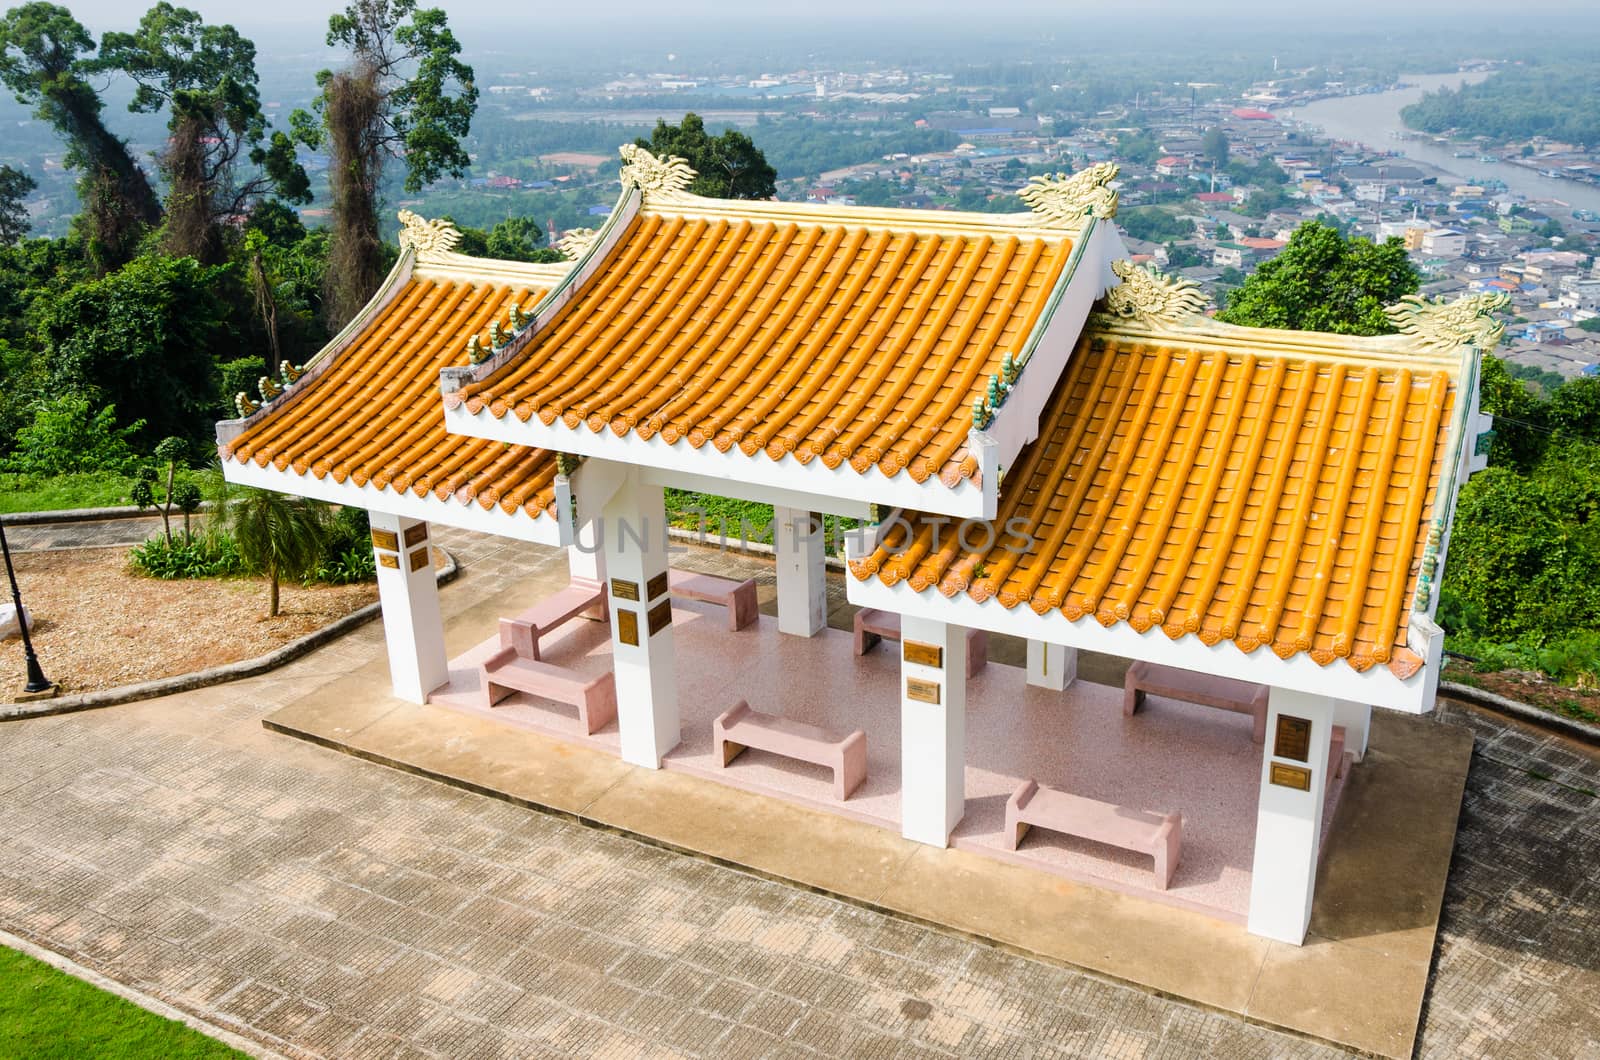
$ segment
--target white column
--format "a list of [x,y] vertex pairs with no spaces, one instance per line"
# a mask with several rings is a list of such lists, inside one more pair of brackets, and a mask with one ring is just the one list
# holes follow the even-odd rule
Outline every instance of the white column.
[[774,510],[775,543],[778,598],[778,625],[780,632],[805,637],[814,636],[826,626],[825,536],[822,514],[778,506]]
[[[949,836],[964,815],[966,628],[903,614],[902,629],[901,730],[902,734],[901,797],[902,831],[906,838],[940,847],[948,846]],[[939,665],[909,660],[930,649],[937,652]]]
[[[681,734],[676,685],[671,608],[667,587],[668,553],[662,487],[640,484],[636,470],[630,469],[626,479],[604,506],[601,520],[604,534],[603,569],[609,580],[608,597],[622,759],[651,769],[659,768],[662,757],[678,744]],[[656,632],[651,634],[651,612],[658,616]]]
[[[1335,713],[1334,699],[1275,687],[1270,692],[1255,838],[1248,930],[1254,934],[1296,945],[1302,944],[1310,921],[1321,834],[1331,728]],[[1303,747],[1295,747],[1297,734]],[[1289,720],[1280,727],[1280,718]]]
[[1077,649],[1057,644],[1029,639],[1027,643],[1027,685],[1058,691],[1064,690],[1075,681],[1078,657]]
[[431,557],[429,528],[425,522],[377,511],[369,511],[382,614],[393,696],[415,703],[425,703],[428,694],[448,682],[448,670],[437,584]]
[[606,569],[603,543],[600,539],[603,533],[602,524],[598,519],[590,518],[579,522],[575,528],[574,543],[568,546],[569,574],[571,578],[598,582],[605,581]]
[[1370,733],[1372,707],[1368,704],[1340,700],[1335,703],[1333,724],[1345,728],[1345,750],[1354,753],[1355,760],[1360,763],[1364,758]]

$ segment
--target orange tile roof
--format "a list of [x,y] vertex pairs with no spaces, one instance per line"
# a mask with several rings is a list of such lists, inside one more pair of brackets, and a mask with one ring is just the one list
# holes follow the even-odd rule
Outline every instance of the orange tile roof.
[[889,525],[882,548],[851,563],[853,576],[985,601],[993,597],[1007,610],[1026,603],[1041,615],[1058,608],[1072,622],[1088,614],[1107,627],[1124,621],[1141,633],[1157,625],[1173,640],[1194,633],[1208,646],[1229,639],[1246,653],[1266,644],[1283,659],[1305,651],[1320,665],[1341,657],[1358,672],[1383,662],[1404,679],[1422,665],[1405,637],[1438,483],[1445,472],[1459,366],[1424,356],[1407,368],[1396,358],[1328,355],[1275,349],[1271,338],[1223,343],[1119,333],[1115,327],[1085,332],[1042,421],[1040,438],[1024,450],[1003,483],[993,545],[971,529],[967,549],[947,521],[936,548],[934,521],[916,513]]
[[480,279],[414,274],[347,347],[333,353],[333,363],[308,375],[246,425],[244,432],[224,448],[225,459],[346,482],[466,504],[513,513],[519,509],[536,518],[554,510],[555,455],[543,450],[447,433],[436,395],[440,369],[467,361],[462,337],[504,317],[513,300],[526,309],[547,292],[524,281],[515,286]]
[[647,205],[634,217],[602,267],[501,369],[444,397],[448,407],[565,425],[686,444],[808,462],[817,457],[831,470],[844,462],[860,474],[875,466],[887,477],[905,470],[918,484],[935,474],[949,486],[974,475],[977,463],[966,451],[970,407],[1008,352],[1021,353],[1071,260],[1073,243],[1061,230],[1029,230],[970,214],[948,221],[910,211],[862,211],[837,215],[776,203],[723,204],[697,199],[685,207]]

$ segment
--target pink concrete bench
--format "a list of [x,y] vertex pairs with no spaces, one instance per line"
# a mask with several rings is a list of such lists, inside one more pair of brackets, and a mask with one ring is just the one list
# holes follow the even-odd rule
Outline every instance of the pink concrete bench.
[[1258,744],[1264,743],[1268,702],[1268,686],[1194,672],[1139,660],[1130,665],[1125,679],[1123,714],[1130,717],[1137,711],[1147,693],[1212,707],[1251,715],[1253,719],[1252,741]]
[[617,708],[614,675],[609,671],[591,679],[571,670],[522,656],[512,646],[498,650],[480,664],[480,681],[486,706],[491,707],[515,690],[577,706],[579,719],[586,734],[593,734],[616,719]]
[[567,587],[542,600],[527,610],[511,618],[501,618],[499,622],[500,647],[515,649],[517,655],[534,660],[540,660],[539,641],[542,636],[580,614],[599,610],[593,617],[606,620],[606,590],[603,584],[575,578]]
[[[871,608],[862,608],[856,612],[853,621],[854,651],[857,656],[865,655],[882,639],[897,641],[901,640],[901,622],[899,614]],[[967,645],[966,677],[970,678],[981,672],[987,665],[987,631],[968,627],[966,631]]]
[[721,605],[727,608],[730,631],[738,631],[755,622],[758,617],[756,586],[754,579],[747,579],[741,582],[719,577],[669,568],[669,587],[671,593],[689,599]]
[[834,775],[834,794],[838,801],[845,801],[865,779],[867,768],[866,735],[859,729],[840,739],[820,727],[754,711],[742,700],[714,721],[715,752],[720,765],[724,768],[748,747],[830,768]]
[[1155,876],[1162,889],[1166,889],[1179,862],[1182,833],[1182,820],[1180,814],[1164,814],[1130,809],[1041,786],[1034,779],[1026,779],[1008,800],[1006,810],[1005,837],[1007,848],[1015,851],[1029,827],[1034,826],[1153,856]]

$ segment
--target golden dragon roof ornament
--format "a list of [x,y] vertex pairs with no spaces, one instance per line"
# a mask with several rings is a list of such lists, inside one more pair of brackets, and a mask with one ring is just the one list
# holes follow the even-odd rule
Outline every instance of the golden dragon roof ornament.
[[698,174],[684,159],[674,156],[658,158],[645,149],[634,144],[623,144],[618,151],[624,163],[619,174],[623,186],[638,188],[646,199],[659,195],[671,195],[685,191]]
[[567,231],[557,242],[557,247],[566,258],[576,261],[582,258],[594,244],[598,236],[598,231],[593,228],[580,228]]
[[1510,309],[1512,302],[1510,296],[1502,292],[1489,292],[1464,296],[1450,303],[1442,297],[1431,300],[1421,295],[1406,295],[1400,302],[1385,308],[1385,313],[1400,333],[1412,338],[1424,349],[1447,352],[1469,345],[1481,351],[1493,350],[1504,336],[1505,324],[1493,314]]
[[404,226],[399,235],[399,244],[403,252],[407,248],[413,249],[418,262],[425,263],[439,262],[452,251],[461,238],[461,234],[451,222],[442,219],[428,220],[407,209],[401,209],[397,216]]
[[1149,327],[1169,326],[1203,312],[1208,300],[1197,283],[1191,280],[1169,276],[1151,267],[1141,267],[1124,258],[1110,263],[1111,270],[1122,282],[1106,291],[1099,311],[1102,316],[1114,321],[1131,320]]
[[1089,216],[1102,220],[1113,218],[1117,212],[1119,198],[1117,191],[1109,186],[1119,173],[1119,165],[1102,161],[1074,174],[1057,173],[1053,176],[1036,176],[1017,194],[1031,209],[1049,221],[1074,231],[1081,230]]

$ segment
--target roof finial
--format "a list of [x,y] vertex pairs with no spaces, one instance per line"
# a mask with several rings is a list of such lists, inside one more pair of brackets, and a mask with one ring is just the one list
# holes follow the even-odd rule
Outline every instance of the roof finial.
[[452,223],[443,219],[428,220],[407,209],[401,209],[397,216],[404,226],[399,235],[399,244],[403,252],[407,248],[413,248],[417,261],[424,263],[437,262],[452,251],[462,236]]
[[574,261],[583,257],[593,245],[598,235],[597,230],[593,228],[581,228],[567,231],[557,242],[557,247],[566,258]]
[[1073,231],[1081,230],[1090,216],[1102,220],[1116,217],[1119,199],[1118,192],[1109,185],[1119,174],[1119,165],[1102,161],[1074,174],[1057,173],[1053,176],[1036,176],[1017,194],[1029,207],[1047,220]]
[[1385,308],[1385,313],[1400,333],[1414,339],[1416,346],[1445,353],[1469,345],[1481,351],[1489,351],[1496,347],[1504,336],[1505,326],[1494,314],[1509,309],[1513,302],[1505,292],[1487,292],[1464,296],[1450,303],[1442,297],[1431,300],[1421,295],[1406,295],[1399,302]]
[[618,150],[624,163],[618,175],[624,187],[638,188],[647,200],[655,196],[683,193],[698,174],[683,158],[672,156],[658,158],[647,150],[635,144],[624,144]]
[[1111,261],[1110,269],[1122,282],[1106,291],[1100,311],[1107,317],[1117,320],[1132,320],[1149,327],[1171,325],[1201,313],[1206,305],[1206,298],[1198,284],[1191,280],[1171,277],[1149,267],[1141,267],[1127,259]]

